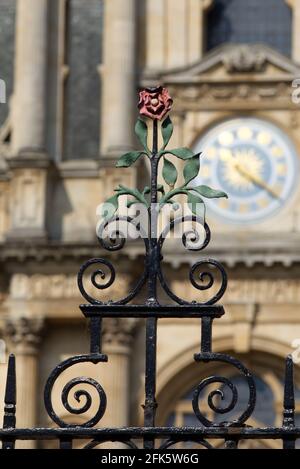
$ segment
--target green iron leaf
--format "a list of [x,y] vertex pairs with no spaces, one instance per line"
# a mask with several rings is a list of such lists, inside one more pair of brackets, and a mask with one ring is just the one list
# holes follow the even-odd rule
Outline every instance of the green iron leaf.
[[114,190],[119,193],[118,194],[118,197],[124,195],[128,195],[134,197],[138,203],[141,203],[148,207],[148,203],[144,196],[143,192],[142,194],[138,189],[131,189],[124,186],[120,184],[118,188]]
[[142,195],[145,195],[150,193],[151,191],[150,187],[149,186],[145,186],[144,191],[143,189]]
[[168,154],[169,153],[183,160],[185,160],[190,159],[194,157],[194,152],[187,148],[183,147],[184,148],[177,148],[172,150],[168,150]]
[[138,158],[144,153],[140,151],[131,151],[133,152],[129,152],[121,156],[117,163],[116,162],[116,167],[129,167],[138,160]]
[[203,199],[197,195],[195,195],[191,193],[189,193],[188,196],[188,204],[190,209],[192,213],[200,217],[204,218],[205,211],[205,207]]
[[201,185],[199,186],[193,187],[192,190],[195,191],[202,196],[208,198],[221,198],[223,197],[228,198],[228,196],[225,192],[213,189],[205,185]]
[[159,184],[157,187],[157,191],[161,193],[163,195],[165,194],[165,190],[163,185]]
[[106,201],[102,206],[101,212],[101,216],[104,220],[108,220],[112,218],[117,210],[118,208],[118,194],[117,194],[106,200]]
[[168,160],[165,158],[164,157],[164,161],[162,174],[165,181],[168,185],[173,187],[175,184],[177,180],[178,175],[177,170],[173,163]]
[[127,208],[130,208],[134,205],[138,203],[141,203],[136,200],[131,200],[129,201],[128,201],[126,205],[127,205]]
[[184,175],[185,184],[187,184],[197,176],[199,172],[200,166],[200,156],[201,155],[197,154],[190,159],[189,159],[185,165],[183,173]]
[[149,149],[147,144],[148,130],[147,125],[143,120],[139,118],[135,126],[135,132],[141,144],[147,153],[148,154],[150,154],[151,153]]
[[171,120],[169,116],[163,121],[161,128],[162,127],[163,146],[163,149],[165,149],[169,142],[173,133],[173,125]]

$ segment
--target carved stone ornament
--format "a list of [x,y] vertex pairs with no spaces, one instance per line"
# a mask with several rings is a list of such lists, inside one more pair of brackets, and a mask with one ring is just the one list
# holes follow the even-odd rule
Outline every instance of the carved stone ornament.
[[12,346],[16,347],[18,352],[34,352],[39,345],[44,324],[44,319],[39,317],[21,317],[12,319],[12,318],[7,320],[4,331],[5,335],[10,341]]
[[103,325],[103,342],[107,345],[115,345],[130,346],[132,341],[133,337],[138,321],[136,318],[105,318]]
[[263,51],[247,45],[239,45],[223,54],[223,63],[228,73],[232,73],[257,72],[262,72],[264,68],[267,58]]

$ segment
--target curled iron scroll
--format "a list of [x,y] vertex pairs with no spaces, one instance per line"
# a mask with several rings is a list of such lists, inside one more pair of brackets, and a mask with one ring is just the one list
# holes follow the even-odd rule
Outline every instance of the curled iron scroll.
[[209,443],[205,440],[201,439],[202,440],[192,439],[184,440],[169,438],[171,439],[166,440],[160,447],[161,448],[158,449],[163,450],[170,448],[174,445],[181,443],[185,443],[189,442],[203,447],[206,449],[214,449],[214,447]]
[[139,448],[130,440],[113,440],[105,439],[101,441],[93,440],[83,447],[82,449],[93,449],[106,443],[120,443],[128,447],[128,449],[132,449],[136,450]]
[[208,352],[195,355],[195,361],[207,362],[216,361],[229,364],[238,369],[238,370],[246,379],[249,389],[249,396],[247,406],[243,413],[234,420],[215,423],[206,418],[200,409],[199,400],[201,392],[210,385],[220,383],[227,387],[231,393],[231,398],[229,403],[224,407],[215,405],[214,400],[216,396],[217,396],[224,400],[224,391],[219,388],[210,392],[207,397],[208,405],[216,414],[225,414],[233,410],[236,406],[238,399],[238,391],[235,385],[231,382],[229,378],[217,376],[208,377],[201,381],[194,391],[192,402],[194,412],[199,421],[206,427],[213,426],[242,426],[252,414],[254,410],[256,401],[256,388],[253,376],[247,368],[238,360],[228,355],[219,353]]
[[[227,275],[223,266],[216,260],[208,258],[209,259],[203,259],[193,264],[189,273],[189,279],[194,288],[200,291],[203,291],[211,289],[215,283],[215,276],[212,271],[205,269],[212,268],[219,272],[221,279],[221,283],[217,292],[207,300],[202,302],[193,301],[192,304],[203,305],[210,305],[214,304],[222,298],[226,290],[227,284]],[[200,218],[193,215],[194,216],[180,217],[172,221],[168,227],[164,230],[159,239],[159,249],[162,250],[163,245],[168,233],[181,223],[188,222],[192,222],[201,226],[204,231],[204,240],[199,244],[200,238],[199,230],[192,226],[188,230],[183,232],[182,237],[182,242],[185,248],[192,251],[201,251],[209,244],[211,237],[209,226]],[[159,266],[158,276],[162,287],[170,298],[177,303],[182,305],[191,304],[190,302],[183,299],[178,296],[170,289],[162,271],[161,266]]]
[[[84,401],[79,408],[73,407],[69,402],[70,394],[74,387],[80,384],[89,385],[97,391],[99,399],[99,403],[96,414],[89,420],[81,425],[75,424],[79,427],[94,427],[101,419],[106,411],[107,400],[105,392],[101,385],[94,379],[87,377],[76,377],[68,382],[63,388],[61,396],[61,401],[64,407],[70,414],[79,415],[86,413],[92,407],[92,397],[89,391],[85,389],[79,389],[74,392],[74,398],[79,404],[83,397]],[[107,361],[107,356],[103,355],[80,355],[68,359],[60,363],[51,373],[47,381],[44,392],[44,401],[46,410],[50,418],[60,427],[71,427],[75,426],[74,424],[70,424],[61,419],[54,410],[52,402],[52,391],[55,383],[62,373],[67,369],[76,364],[85,362],[94,363],[94,364]]]
[[[101,304],[119,305],[126,304],[134,298],[141,290],[146,281],[149,274],[149,271],[147,263],[141,276],[137,283],[128,295],[123,298],[113,301],[113,300],[106,302],[100,300],[91,295],[84,286],[84,276],[92,265],[95,269],[90,275],[90,281],[92,286],[99,290],[104,290],[112,286],[116,279],[116,271],[113,263],[109,260],[102,258],[95,258],[89,260],[82,265],[78,273],[77,281],[78,283],[78,287],[82,295],[89,303],[103,305]],[[104,236],[105,230],[111,223],[117,223],[122,222],[130,224],[135,228],[139,230],[145,245],[146,255],[147,256],[149,248],[149,242],[146,237],[146,233],[141,232],[141,228],[134,220],[129,217],[122,217],[118,216],[102,224],[99,229],[98,238],[101,245],[104,249],[112,252],[122,249],[126,241],[126,236],[119,230],[110,232],[110,236],[106,237]]]

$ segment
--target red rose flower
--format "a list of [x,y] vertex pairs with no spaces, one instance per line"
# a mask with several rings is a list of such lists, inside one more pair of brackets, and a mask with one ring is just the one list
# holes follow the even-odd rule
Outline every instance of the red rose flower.
[[171,109],[173,102],[172,98],[171,98],[167,89],[161,86],[154,88],[147,88],[139,93],[140,98],[138,106],[140,110],[140,114],[151,119],[161,120]]

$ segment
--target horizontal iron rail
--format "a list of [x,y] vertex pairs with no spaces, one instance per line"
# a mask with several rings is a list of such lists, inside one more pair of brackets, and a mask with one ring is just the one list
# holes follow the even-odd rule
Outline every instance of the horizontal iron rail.
[[141,427],[119,428],[92,428],[82,427],[56,428],[0,429],[0,440],[10,438],[18,440],[56,439],[59,438],[80,439],[89,438],[99,440],[109,440],[140,439],[146,436],[156,438],[168,438],[170,437],[182,440],[186,440],[198,438],[216,438],[221,439],[230,436],[240,439],[271,439],[300,438],[300,427],[270,427],[258,428],[242,427],[242,428],[231,426],[233,427],[215,427],[205,428],[183,427]]
[[89,305],[85,304],[80,306],[81,310],[86,317],[90,317],[98,315],[102,317],[132,317],[147,318],[151,317],[162,318],[169,318],[192,317],[198,318],[207,317],[220,318],[225,312],[223,306],[217,305],[161,305],[157,306],[147,305],[108,305],[110,304],[102,305]]

